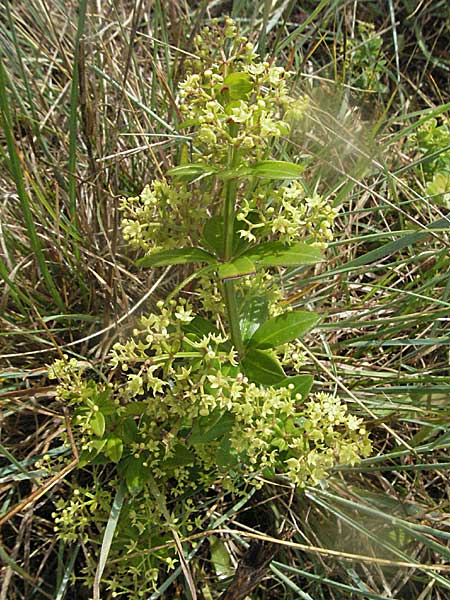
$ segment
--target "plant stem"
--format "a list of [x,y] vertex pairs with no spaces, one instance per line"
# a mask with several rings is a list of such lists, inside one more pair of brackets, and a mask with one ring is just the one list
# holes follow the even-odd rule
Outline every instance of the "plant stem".
[[[226,181],[224,191],[224,207],[223,211],[224,217],[224,250],[223,259],[228,262],[233,256],[234,226],[237,183],[237,179],[230,179]],[[240,330],[239,319],[234,281],[230,280],[223,281],[223,296],[226,307],[232,342],[240,357],[242,357],[244,347]],[[228,166],[231,170],[235,167],[238,161],[238,157],[234,148],[230,145],[228,159]]]
[[237,179],[232,179],[225,182],[225,188],[224,222],[224,260],[228,261],[232,258],[233,254],[234,229],[235,207],[237,184]]
[[236,296],[234,281],[227,280],[223,284],[223,295],[227,311],[227,313],[230,329],[232,344],[236,349],[240,358],[242,358],[244,347],[241,334],[239,320],[239,316],[237,307]]

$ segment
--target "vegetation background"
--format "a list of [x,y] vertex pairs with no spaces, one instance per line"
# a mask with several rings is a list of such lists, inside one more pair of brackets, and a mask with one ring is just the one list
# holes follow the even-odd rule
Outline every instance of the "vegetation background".
[[[253,599],[298,598],[319,600],[359,598],[435,600],[449,598],[449,372],[450,281],[449,277],[450,137],[450,7],[447,0],[195,1],[179,0],[4,0],[0,7],[0,109],[2,128],[0,135],[0,380],[2,385],[0,433],[1,565],[0,600],[39,598],[90,598],[89,592],[71,579],[83,563],[83,548],[57,541],[52,526],[53,494],[70,493],[71,469],[50,474],[42,465],[63,454],[70,466],[71,451],[59,441],[68,419],[47,378],[47,365],[62,353],[100,363],[118,336],[132,327],[136,317],[166,295],[180,279],[180,270],[136,271],[133,255],[120,237],[119,197],[138,193],[156,174],[169,168],[183,138],[177,132],[176,90],[194,36],[211,17],[232,16],[265,56],[294,72],[293,94],[310,96],[310,114],[294,133],[291,154],[307,161],[310,184],[326,190],[342,208],[325,266],[312,272],[286,272],[280,280],[288,303],[305,305],[327,316],[306,347],[317,389],[338,393],[367,418],[377,452],[356,467],[337,467],[326,489],[310,488],[290,503],[269,485],[263,502],[295,531],[292,541],[282,547]],[[204,599],[218,598],[229,580],[227,568],[237,561],[247,541],[218,533],[220,553],[206,544],[193,569]],[[218,496],[214,509],[229,529],[238,524],[253,530],[264,511],[253,498],[244,509]],[[149,598],[190,598],[183,575],[174,571]],[[91,534],[100,549],[105,523]],[[367,560],[351,561],[347,553],[363,554]]]

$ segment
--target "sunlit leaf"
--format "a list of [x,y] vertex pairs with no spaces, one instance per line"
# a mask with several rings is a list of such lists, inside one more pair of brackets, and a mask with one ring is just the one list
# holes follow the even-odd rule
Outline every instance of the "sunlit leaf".
[[304,166],[285,161],[265,160],[267,161],[261,161],[250,167],[247,167],[241,171],[242,175],[259,177],[274,180],[296,179],[299,178],[304,170]]
[[322,260],[322,252],[317,248],[305,243],[298,243],[288,246],[280,242],[267,242],[261,244],[246,251],[242,256],[249,258],[257,264],[265,266],[294,266],[310,264],[314,264]]
[[216,335],[220,333],[216,326],[211,322],[199,316],[195,316],[193,320],[186,324],[183,329],[186,334],[191,333],[195,334],[197,337],[201,338],[207,336],[208,334],[212,334]]
[[132,494],[136,494],[140,492],[148,478],[146,470],[142,463],[142,459],[137,459],[132,457],[127,460],[125,464],[121,463],[125,475],[125,479],[128,489]]
[[224,436],[218,449],[215,456],[218,467],[224,470],[226,470],[233,466],[237,464],[238,458],[232,446],[228,435],[224,435]]
[[123,452],[123,443],[121,439],[116,437],[112,437],[107,440],[106,446],[104,451],[106,455],[112,461],[116,463],[121,459]]
[[197,419],[189,437],[189,444],[194,445],[211,443],[230,431],[233,426],[235,421],[233,415],[227,412],[222,415],[219,414],[212,419],[211,418],[212,414],[206,419]]
[[231,261],[221,264],[218,269],[218,273],[219,277],[223,280],[230,279],[237,279],[246,276],[250,275],[255,274],[256,269],[254,264],[249,258],[243,257],[239,257]]
[[122,408],[124,415],[129,416],[139,416],[145,414],[148,407],[148,403],[143,401],[135,401],[126,404]]
[[315,313],[303,311],[291,311],[278,316],[263,323],[249,340],[248,345],[254,348],[273,348],[291,341],[300,337],[316,325],[320,317]]
[[249,339],[263,322],[267,320],[269,313],[269,307],[267,298],[264,296],[254,296],[252,295],[247,298],[241,306],[239,313],[240,313],[240,326],[243,342]]
[[165,467],[170,468],[174,468],[182,466],[192,465],[195,461],[195,454],[185,446],[182,444],[177,444],[177,446],[175,447],[173,455],[166,459],[163,463]]
[[[217,216],[210,217],[205,223],[203,231],[203,240],[206,246],[218,256],[223,256],[224,252],[224,242],[225,238],[224,233],[224,220],[222,216],[215,215]],[[238,221],[234,221],[233,248],[233,253],[239,253],[249,244],[239,235],[239,230],[245,228],[245,224]]]
[[216,258],[207,252],[199,248],[181,248],[158,252],[148,255],[136,261],[137,266],[144,267],[154,267],[201,262],[211,263],[209,264],[216,262]]
[[214,174],[217,170],[216,168],[206,164],[196,163],[190,163],[186,164],[179,165],[168,170],[168,175],[175,178],[182,179],[194,179],[203,175],[204,176]]
[[300,394],[303,402],[305,400],[309,393],[313,383],[313,377],[307,374],[303,374],[290,377],[286,377],[286,378],[273,386],[276,388],[280,388],[292,386],[291,391],[292,395]]
[[212,251],[214,251],[218,256],[222,256],[224,251],[224,221],[222,216],[213,216],[206,221],[203,230],[203,237],[206,243]]
[[238,100],[246,98],[253,89],[253,84],[249,74],[242,72],[234,72],[226,76],[223,82],[222,92],[227,91],[230,99],[233,100]]
[[214,567],[216,574],[219,579],[225,578],[233,574],[234,570],[226,544],[218,536],[210,536],[209,541],[211,549],[211,561]]
[[245,375],[253,382],[265,385],[272,385],[278,383],[286,377],[282,367],[277,358],[270,354],[262,350],[250,348],[242,360],[242,367]]
[[99,437],[102,437],[105,431],[105,418],[103,414],[99,411],[94,413],[89,422],[89,424],[94,434]]

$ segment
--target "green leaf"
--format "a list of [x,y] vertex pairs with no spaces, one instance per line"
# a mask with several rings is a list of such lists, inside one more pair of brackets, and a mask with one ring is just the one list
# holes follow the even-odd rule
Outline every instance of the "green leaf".
[[130,457],[120,463],[120,471],[125,475],[125,479],[128,489],[131,494],[136,494],[140,492],[148,479],[148,474],[147,470],[142,463],[142,459],[137,459],[133,457]]
[[116,437],[112,437],[107,440],[106,447],[104,451],[107,457],[111,459],[113,462],[118,463],[122,456],[123,452],[123,443],[121,439]]
[[255,274],[256,269],[254,264],[249,258],[243,257],[239,257],[229,262],[223,263],[219,266],[218,270],[218,274],[221,280],[225,280],[234,279],[238,279],[242,277],[250,275]]
[[286,378],[272,387],[279,388],[288,387],[292,384],[294,386],[290,393],[293,395],[300,394],[303,402],[305,400],[309,393],[313,383],[313,376],[304,374],[306,375],[298,375]]
[[314,264],[322,260],[322,252],[317,248],[305,243],[298,243],[288,246],[280,242],[267,242],[259,245],[248,250],[241,256],[249,258],[258,265],[269,266],[293,266],[310,264]]
[[[137,441],[138,437],[138,429],[136,424],[133,418],[129,417],[122,420],[120,429],[121,431],[120,435],[122,439],[125,444],[130,444]],[[142,413],[136,413],[139,414],[144,414],[143,410]]]
[[163,465],[168,468],[176,468],[180,466],[186,466],[194,464],[195,460],[195,454],[185,446],[181,444],[177,444],[174,450],[174,454],[169,458],[163,461]]
[[174,167],[168,170],[168,175],[180,179],[194,179],[200,176],[204,175],[208,176],[216,172],[218,170],[216,168],[206,164],[196,163],[189,163]]
[[140,416],[146,413],[148,406],[147,402],[143,401],[134,401],[127,404],[123,407],[124,415],[129,416]]
[[90,419],[89,424],[94,434],[98,436],[98,437],[102,437],[105,431],[105,417],[100,411],[96,411]]
[[242,338],[245,343],[255,332],[261,324],[267,320],[269,313],[269,305],[266,297],[262,296],[257,296],[251,295],[241,304],[242,308],[240,310],[240,326]]
[[103,572],[106,565],[111,546],[113,542],[114,536],[119,520],[120,515],[126,496],[126,488],[122,481],[118,487],[117,492],[112,505],[108,521],[103,538],[98,562],[94,580],[94,598],[100,598],[100,584]]
[[114,402],[111,396],[111,392],[108,388],[98,394],[96,398],[95,397],[95,402],[99,407],[101,411],[104,416],[116,414],[117,412],[117,407]]
[[215,257],[207,252],[199,248],[180,248],[176,249],[158,252],[148,255],[136,261],[137,266],[144,267],[153,267],[200,262],[213,263],[217,262]]
[[199,338],[203,338],[209,334],[213,334],[218,335],[220,333],[216,326],[211,322],[199,316],[195,316],[193,320],[188,323],[183,327],[183,331],[187,334],[191,333],[195,334]]
[[291,162],[267,160],[265,161],[261,161],[250,167],[245,168],[241,171],[243,175],[252,176],[274,180],[296,179],[300,177],[304,169],[303,166]]
[[220,216],[213,216],[208,219],[205,224],[203,230],[203,236],[204,240],[210,249],[215,252],[218,256],[222,256],[224,251],[224,219]]
[[239,365],[232,365],[228,363],[221,365],[221,371],[224,376],[232,377],[236,377],[240,371]]
[[223,470],[227,470],[237,464],[238,458],[233,448],[232,448],[229,436],[225,435],[222,440],[220,445],[216,453],[216,460],[218,467]]
[[88,450],[84,450],[80,453],[79,457],[79,461],[77,467],[78,468],[80,469],[90,464],[96,455],[96,453],[92,451]]
[[104,438],[102,439],[95,439],[91,441],[90,446],[95,452],[96,454],[100,454],[104,449],[106,445],[108,439]]
[[208,444],[218,439],[231,430],[235,421],[233,415],[226,411],[223,415],[215,415],[209,415],[204,422],[200,417],[194,424],[191,435],[189,437],[189,444],[193,445]]
[[286,376],[280,363],[273,355],[258,349],[250,348],[241,362],[244,373],[252,382],[267,385],[273,385],[283,380]]
[[222,92],[227,91],[230,99],[235,100],[245,99],[254,87],[249,74],[241,72],[235,72],[230,74],[224,79],[223,83]]
[[90,444],[90,450],[83,450],[80,455],[79,462],[78,464],[79,468],[86,466],[88,464],[97,464],[97,460],[100,454],[103,450],[107,442],[107,439],[93,439]]
[[291,311],[278,316],[263,323],[249,340],[248,345],[254,348],[273,348],[291,341],[300,337],[316,325],[320,318],[317,314],[311,312],[301,311]]
[[[206,246],[218,256],[223,256],[224,252],[224,220],[222,216],[212,216],[206,222],[203,231],[203,240]],[[248,244],[239,234],[239,229],[244,229],[245,225],[242,223],[235,220],[234,224],[233,245],[233,253],[236,254],[243,250]]]
[[431,223],[427,224],[426,228],[404,235],[400,238],[391,242],[386,243],[381,246],[345,263],[338,269],[332,272],[339,272],[352,269],[372,263],[380,261],[386,257],[398,253],[407,246],[411,246],[420,242],[426,239],[432,235],[432,230],[448,229],[450,222],[449,217],[443,217]]
[[221,579],[231,576],[234,572],[234,569],[232,565],[228,549],[224,542],[218,536],[210,536],[209,538],[211,557],[211,563],[213,564],[217,577]]

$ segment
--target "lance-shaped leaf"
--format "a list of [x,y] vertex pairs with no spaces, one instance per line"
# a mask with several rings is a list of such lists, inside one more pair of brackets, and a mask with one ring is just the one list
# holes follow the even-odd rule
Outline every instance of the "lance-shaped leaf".
[[259,177],[274,180],[296,179],[299,178],[304,170],[304,166],[296,164],[291,162],[283,161],[265,160],[267,161],[261,161],[253,165],[242,170],[242,175]]
[[118,463],[122,456],[123,452],[123,442],[121,438],[115,437],[110,437],[107,441],[105,451],[106,456],[111,459],[112,462]]
[[248,343],[249,347],[262,349],[273,348],[291,341],[300,337],[316,325],[320,317],[315,313],[303,311],[294,311],[285,313],[267,321],[261,325],[250,339]]
[[290,377],[287,377],[272,387],[279,388],[288,387],[292,386],[291,391],[292,397],[299,393],[303,402],[308,395],[313,383],[313,378],[311,375],[303,374]]
[[217,262],[216,258],[206,251],[199,248],[181,248],[171,250],[156,252],[146,256],[136,261],[137,266],[146,267],[153,267],[192,263],[205,262],[210,264]]
[[143,466],[143,459],[141,458],[128,457],[128,458],[121,462],[119,472],[124,474],[127,487],[130,493],[134,495],[140,492],[148,480],[149,470]]
[[224,220],[222,216],[211,216],[205,223],[203,229],[203,238],[205,245],[215,252],[218,256],[222,256],[224,252]]
[[248,258],[244,257],[240,257],[228,262],[224,263],[219,266],[218,271],[219,276],[222,280],[237,279],[246,276],[250,275],[255,274],[256,271],[254,263]]
[[168,468],[177,468],[177,467],[190,465],[195,463],[195,454],[183,444],[179,443],[175,447],[171,456],[165,460],[164,459],[163,465]]
[[253,89],[253,84],[249,74],[242,72],[235,72],[230,74],[224,79],[223,83],[222,92],[227,91],[230,99],[233,100],[238,100],[246,98]]
[[267,242],[259,245],[248,250],[241,256],[249,258],[258,264],[265,266],[294,266],[310,264],[314,264],[322,260],[322,255],[320,249],[305,243],[297,243],[289,246],[279,242]]
[[264,296],[256,296],[252,295],[245,299],[243,303],[239,302],[240,308],[239,313],[241,334],[244,342],[249,339],[263,322],[266,321],[269,315],[269,307],[267,298]]
[[216,172],[218,170],[216,168],[211,166],[211,165],[199,163],[189,163],[187,164],[183,164],[172,168],[168,170],[168,174],[172,177],[182,179],[194,179],[200,176],[205,175],[210,175]]
[[285,379],[285,374],[281,365],[277,359],[272,355],[261,350],[250,348],[241,362],[244,373],[252,382],[267,385],[273,385]]
[[231,413],[227,412],[221,415],[219,411],[214,411],[212,414],[205,418],[199,417],[194,423],[191,434],[189,436],[188,441],[190,445],[197,445],[208,444],[220,438],[224,435],[230,432],[235,422],[235,418]]
[[[215,215],[209,218],[205,223],[203,230],[203,238],[202,242],[218,256],[223,256],[225,239],[224,234],[224,220],[222,216]],[[235,220],[234,222],[233,245],[233,254],[238,254],[249,244],[239,235],[239,230],[245,228],[245,224]]]
[[94,434],[99,437],[102,437],[105,431],[105,418],[102,412],[98,411],[93,414],[93,415],[90,419],[89,424]]
[[186,324],[183,328],[184,332],[187,334],[191,333],[195,335],[200,338],[207,336],[209,334],[219,335],[220,333],[216,326],[211,322],[199,316],[195,316],[193,320]]

